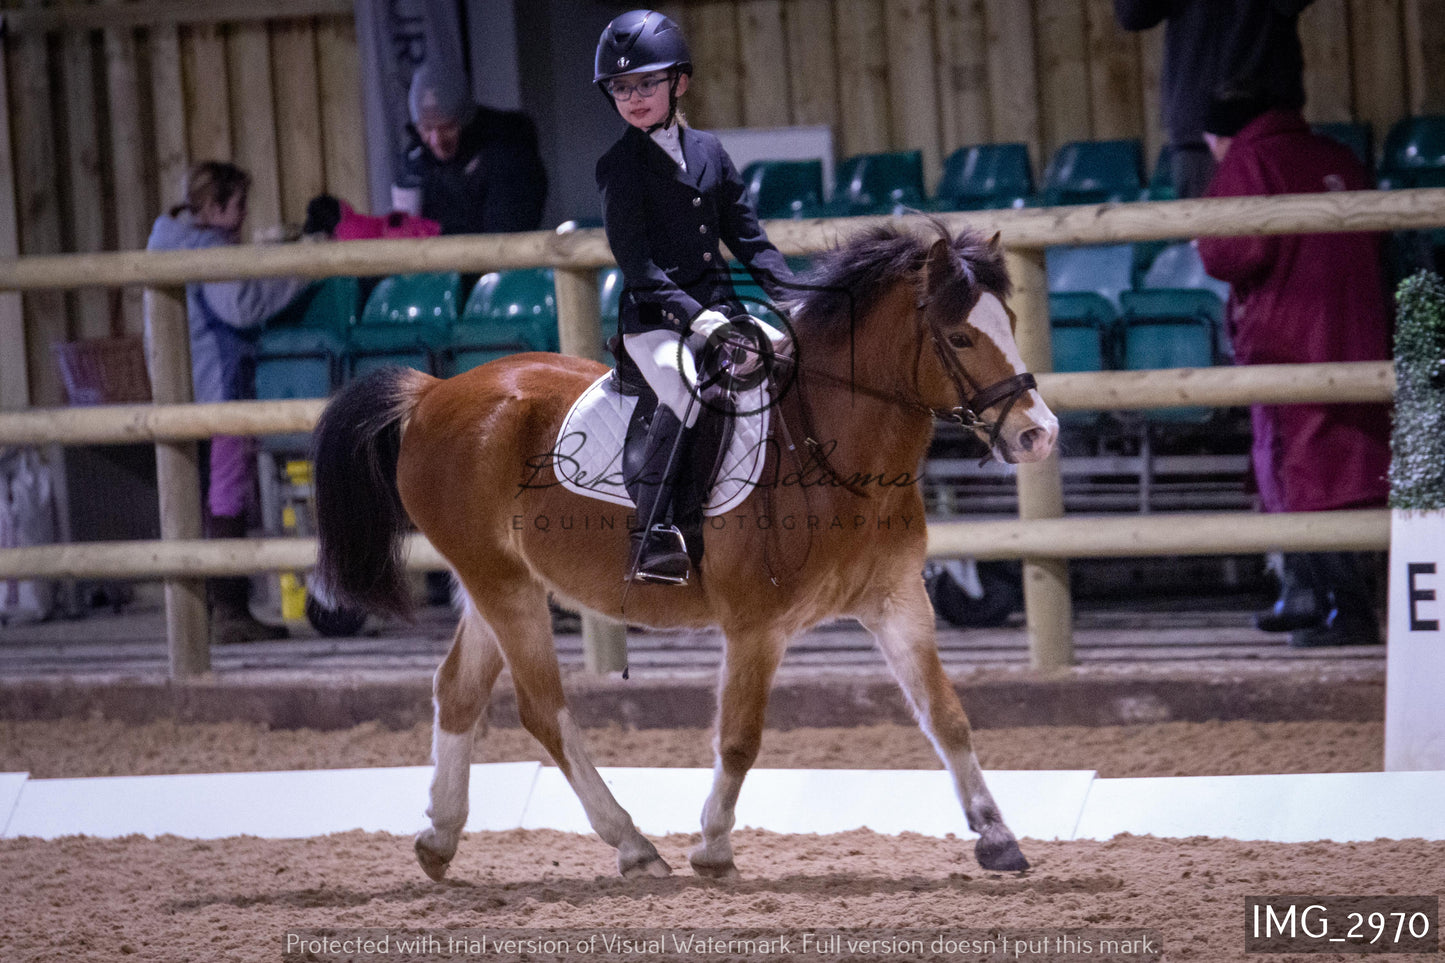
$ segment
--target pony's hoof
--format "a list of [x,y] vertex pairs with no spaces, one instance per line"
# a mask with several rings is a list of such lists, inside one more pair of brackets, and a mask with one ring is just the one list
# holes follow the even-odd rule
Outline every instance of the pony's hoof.
[[1027,870],[1030,865],[1013,838],[987,842],[980,836],[975,851],[977,860],[981,867],[988,870],[1013,872]]
[[619,867],[622,875],[626,879],[653,878],[662,878],[670,876],[673,872],[670,866],[662,857],[654,855],[651,859],[635,862],[629,865]]
[[443,880],[451,860],[450,856],[445,856],[431,848],[419,834],[414,843],[414,848],[417,859],[422,869],[431,880],[439,882]]
[[720,880],[734,880],[740,878],[740,874],[732,858],[720,861],[709,857],[702,846],[690,855],[689,860],[695,874],[701,877]]

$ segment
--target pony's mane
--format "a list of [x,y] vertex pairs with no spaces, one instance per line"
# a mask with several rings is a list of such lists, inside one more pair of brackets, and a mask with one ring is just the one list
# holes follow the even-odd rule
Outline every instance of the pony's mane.
[[[822,253],[799,281],[800,287],[787,305],[794,326],[816,330],[847,325],[850,314],[865,317],[897,282],[912,278],[922,267],[936,237],[889,224],[863,230],[838,247]],[[1012,292],[1001,250],[977,232],[966,230],[955,236],[940,221],[929,219],[938,236],[949,242],[964,281],[971,286],[978,285],[1004,299]]]

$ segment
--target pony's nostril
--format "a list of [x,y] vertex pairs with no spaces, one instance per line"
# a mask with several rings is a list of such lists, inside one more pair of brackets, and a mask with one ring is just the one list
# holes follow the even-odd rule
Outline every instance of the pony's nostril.
[[1042,429],[1038,428],[1031,428],[1021,433],[1019,437],[1019,446],[1025,451],[1032,452],[1042,438]]

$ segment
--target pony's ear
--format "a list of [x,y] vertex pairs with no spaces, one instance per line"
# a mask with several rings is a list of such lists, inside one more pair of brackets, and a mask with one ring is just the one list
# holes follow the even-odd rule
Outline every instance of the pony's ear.
[[994,235],[988,240],[988,247],[995,253],[1000,251],[1002,247],[1001,238],[1001,231],[996,231]]
[[932,244],[926,258],[927,272],[927,292],[931,295],[958,273],[951,243],[946,238],[940,238]]

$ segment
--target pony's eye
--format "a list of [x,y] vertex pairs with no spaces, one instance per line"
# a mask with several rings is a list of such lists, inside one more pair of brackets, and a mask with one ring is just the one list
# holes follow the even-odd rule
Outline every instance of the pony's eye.
[[962,333],[956,333],[948,336],[947,341],[954,349],[964,349],[972,347],[973,343],[967,335]]

